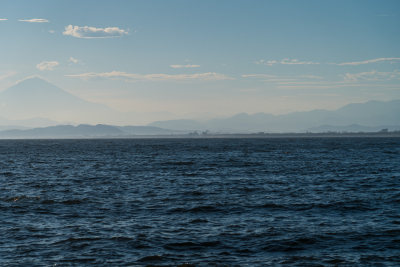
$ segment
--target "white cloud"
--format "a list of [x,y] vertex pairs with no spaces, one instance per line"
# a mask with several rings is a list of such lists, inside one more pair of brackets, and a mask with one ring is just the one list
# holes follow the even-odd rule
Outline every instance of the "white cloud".
[[99,38],[110,38],[121,37],[128,34],[128,31],[126,30],[121,29],[117,27],[97,28],[96,27],[82,26],[83,27],[77,26],[69,25],[65,27],[65,32],[64,30],[63,35],[67,35],[72,36],[78,38],[84,38],[88,39]]
[[44,61],[36,65],[36,68],[42,71],[47,70],[51,70],[49,71],[55,70],[53,69],[59,65],[59,62],[55,61]]
[[297,59],[293,59],[285,58],[286,59],[278,60],[266,60],[262,59],[255,62],[255,64],[272,66],[275,65],[279,64],[284,65],[317,65],[321,63],[309,61],[301,61]]
[[71,63],[78,64],[79,62],[79,60],[75,58],[71,57],[70,57],[68,61]]
[[55,32],[55,30],[49,30],[48,32],[52,34],[56,33]]
[[71,75],[65,75],[69,77],[83,78],[81,79],[100,78],[123,79],[131,81],[189,81],[191,80],[206,81],[227,80],[234,79],[230,77],[223,74],[216,73],[212,72],[205,73],[189,74],[143,74],[129,73],[117,71],[110,71],[112,72],[97,73],[93,72]]
[[9,19],[4,18],[0,18],[0,21],[7,21]]
[[199,65],[194,65],[188,64],[186,65],[170,65],[170,67],[175,69],[184,68],[198,68],[201,66]]
[[263,59],[256,61],[255,64],[260,65],[267,65],[271,66],[278,63],[278,61],[274,60],[269,60],[267,61]]
[[38,23],[47,23],[50,21],[46,19],[38,19],[34,18],[32,19],[21,19],[18,21],[23,22]]
[[281,60],[280,64],[291,65],[316,65],[321,64],[317,62],[305,61],[300,61],[296,59],[284,59],[282,60]]
[[344,76],[344,80],[349,82],[368,81],[380,81],[397,80],[395,79],[400,80],[400,72],[399,70],[395,70],[392,72],[379,72],[375,70],[372,70],[374,71],[355,73],[346,73]]
[[349,65],[353,66],[367,64],[381,62],[387,61],[391,63],[396,63],[394,62],[400,61],[400,58],[396,57],[391,57],[393,58],[379,58],[367,60],[362,61],[350,62],[339,63],[335,65],[343,66],[348,65]]

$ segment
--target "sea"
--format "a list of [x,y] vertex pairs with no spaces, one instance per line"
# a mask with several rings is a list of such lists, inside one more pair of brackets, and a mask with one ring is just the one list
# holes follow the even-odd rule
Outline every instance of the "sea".
[[0,266],[327,266],[400,266],[400,138],[326,137],[322,138],[227,138],[52,140],[0,140]]

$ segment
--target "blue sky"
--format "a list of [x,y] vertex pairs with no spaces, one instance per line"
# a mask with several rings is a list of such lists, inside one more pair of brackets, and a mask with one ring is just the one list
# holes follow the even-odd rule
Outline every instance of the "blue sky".
[[224,116],[242,112],[254,113],[263,112],[278,114],[294,111],[324,108],[334,109],[348,103],[372,100],[400,99],[400,1],[337,1],[244,1],[221,0],[217,1],[200,0],[85,1],[26,1],[4,0],[0,2],[0,90],[4,90],[20,80],[33,75],[41,77],[71,93],[90,101],[102,103],[121,111],[168,114],[172,118],[218,116]]

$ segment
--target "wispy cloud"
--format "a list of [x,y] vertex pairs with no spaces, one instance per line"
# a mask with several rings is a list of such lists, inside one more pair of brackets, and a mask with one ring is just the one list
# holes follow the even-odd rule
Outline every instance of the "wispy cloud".
[[79,60],[73,57],[70,57],[68,61],[68,62],[72,63],[77,64],[80,62]]
[[374,71],[355,73],[347,73],[339,80],[327,80],[320,76],[310,75],[301,75],[287,76],[264,74],[246,74],[241,76],[244,78],[249,78],[258,79],[282,89],[329,89],[351,87],[374,87],[378,86],[381,88],[389,86],[393,88],[394,84],[388,84],[388,82],[395,80],[400,80],[400,70],[396,70],[392,72],[379,72],[374,70]]
[[361,61],[350,62],[338,63],[335,65],[343,66],[350,65],[352,66],[361,65],[380,62],[385,62],[394,63],[400,61],[400,58],[396,57],[392,57],[390,58],[379,58],[367,60]]
[[357,86],[353,83],[340,81],[326,81],[323,77],[314,75],[300,75],[286,76],[280,75],[258,74],[246,74],[241,76],[244,78],[250,78],[259,79],[264,82],[272,84],[277,88],[286,89],[326,89],[342,87],[351,86]]
[[0,18],[0,21],[7,21],[9,19],[4,18]]
[[381,81],[396,80],[400,80],[400,72],[399,70],[395,70],[392,72],[379,72],[375,70],[372,70],[374,71],[355,73],[346,73],[344,76],[344,80],[349,82],[368,81]]
[[125,79],[131,81],[191,81],[189,80],[206,81],[229,80],[234,78],[232,78],[223,74],[216,73],[212,72],[205,73],[189,74],[143,74],[129,73],[117,71],[113,71],[109,72],[97,73],[93,72],[70,75],[65,76],[85,79],[98,78]]
[[277,86],[277,88],[284,89],[325,89],[330,90],[328,89],[343,88],[349,88],[353,87],[358,88],[397,88],[399,87],[395,84],[379,84],[379,85],[371,83],[366,82],[362,83],[358,83],[339,81],[327,81],[323,82],[316,83],[302,84],[286,84],[282,83]]
[[280,82],[277,84],[277,88],[288,89],[331,89],[335,88],[352,87],[356,87],[365,86],[364,84],[354,83],[342,81],[330,81],[322,80],[320,81],[291,81],[283,82],[285,81]]
[[48,70],[50,71],[55,70],[53,69],[59,65],[59,62],[55,61],[44,61],[36,65],[36,68],[42,71]]
[[323,79],[323,77],[314,75],[302,75],[286,76],[280,75],[260,74],[245,74],[240,77],[246,78],[250,78],[261,79],[262,81],[275,83],[288,82],[299,82],[311,80],[319,80]]
[[293,59],[285,58],[286,59],[278,60],[266,60],[262,59],[255,62],[255,64],[262,65],[266,65],[270,66],[277,65],[317,65],[321,63],[309,61],[301,61],[297,59]]
[[201,66],[199,65],[185,64],[187,65],[170,65],[170,67],[175,69],[186,68],[198,68]]
[[74,36],[72,37],[89,39],[100,38],[110,38],[121,37],[128,34],[128,31],[117,27],[98,28],[94,27],[86,26],[77,26],[69,25],[65,27],[65,32],[64,30],[63,35]]
[[17,73],[13,71],[10,71],[3,74],[0,74],[0,80],[3,80],[15,75]]
[[50,21],[46,19],[42,19],[34,18],[32,19],[21,19],[18,21],[22,22],[37,23],[47,23]]

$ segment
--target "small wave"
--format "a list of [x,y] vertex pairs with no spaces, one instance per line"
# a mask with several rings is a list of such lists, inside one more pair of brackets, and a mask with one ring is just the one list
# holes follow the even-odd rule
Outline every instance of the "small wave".
[[240,254],[249,254],[253,252],[249,249],[247,248],[240,248],[242,249],[237,249],[236,252]]
[[390,150],[384,150],[383,153],[388,154],[399,154],[399,152],[398,151]]
[[191,212],[219,212],[220,210],[220,209],[214,206],[209,205],[206,205],[202,206],[197,206],[189,209],[188,211]]
[[335,258],[326,259],[323,261],[329,264],[335,265],[336,266],[346,264],[346,261],[344,259],[335,257]]
[[292,256],[280,262],[282,264],[292,266],[290,265],[296,264],[296,266],[323,266],[318,264],[313,264],[311,263],[317,260],[317,261],[320,260],[312,256]]
[[86,202],[87,199],[72,199],[70,200],[66,200],[61,202],[62,204],[67,205],[73,205],[80,204]]
[[199,213],[215,212],[219,212],[222,210],[214,206],[208,205],[204,205],[202,206],[197,206],[190,208],[182,208],[184,207],[179,208],[175,208],[169,209],[169,212],[174,212],[172,213],[179,212],[186,213],[184,212]]
[[317,243],[317,239],[312,237],[306,238],[308,237],[302,237],[297,239],[291,240],[277,240],[273,241],[268,245],[263,248],[265,250],[271,252],[284,252],[300,250],[305,250],[308,245],[312,245],[316,243]]
[[389,229],[384,232],[384,233],[390,236],[399,237],[400,237],[400,229]]
[[20,195],[22,196],[17,196],[9,198],[3,199],[3,201],[8,202],[16,202],[26,200],[40,200],[40,196],[32,196]]
[[[363,264],[368,264],[369,266],[373,265],[372,263],[382,262],[383,261],[387,261],[389,257],[386,257],[373,254],[369,254],[371,255],[362,255],[360,258],[360,262],[365,263]],[[378,264],[377,266],[379,266]]]
[[49,205],[56,204],[71,205],[75,205],[83,203],[87,201],[87,198],[83,198],[85,199],[72,199],[60,201],[51,199],[43,199],[45,200],[41,201],[41,204]]
[[71,237],[69,238],[55,242],[54,245],[68,243],[73,243],[86,242],[90,242],[95,241],[103,239],[99,237],[85,237],[77,238]]
[[110,238],[111,240],[118,241],[123,241],[121,242],[128,241],[132,241],[133,239],[133,238],[122,236],[114,236]]
[[182,242],[170,243],[166,244],[163,246],[165,249],[176,250],[196,249],[206,248],[210,247],[214,247],[220,245],[220,241],[210,241],[195,243],[196,242],[192,242],[188,241],[190,242]]
[[195,163],[191,161],[179,161],[173,162],[175,161],[168,161],[170,162],[166,162],[162,164],[169,165],[178,165],[176,166],[185,165],[183,166],[188,165],[192,165]]
[[195,220],[190,221],[190,223],[205,223],[209,221],[205,219],[196,218],[198,219],[193,219]]
[[314,207],[324,209],[342,210],[351,211],[371,211],[376,210],[379,208],[373,206],[368,203],[361,201],[355,200],[357,201],[350,201],[346,202],[340,201],[342,202],[322,203],[311,206]]
[[56,203],[56,201],[50,199],[46,199],[40,202],[42,203],[40,204],[49,205]]
[[157,255],[153,255],[151,256],[146,256],[138,260],[138,261],[142,262],[146,262],[151,261],[151,262],[158,261],[162,261],[165,259],[161,256]]
[[260,206],[261,208],[274,209],[287,209],[287,207],[286,206],[274,203],[265,203]]
[[260,190],[260,188],[254,187],[243,187],[241,190],[245,192],[252,192]]
[[86,258],[80,257],[82,258],[70,259],[63,259],[59,260],[62,262],[79,263],[83,263],[94,262],[97,260],[94,258]]
[[200,191],[194,190],[196,191],[188,191],[184,193],[185,195],[200,196],[205,194],[205,193]]
[[183,173],[182,175],[186,177],[194,177],[199,175],[196,173]]

